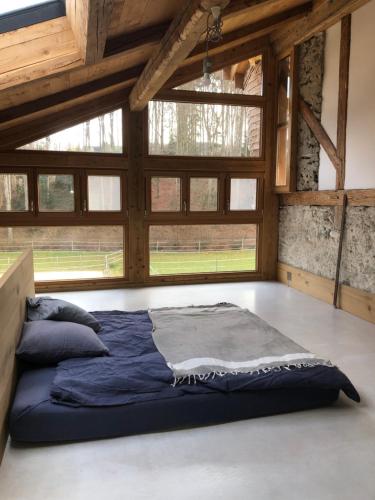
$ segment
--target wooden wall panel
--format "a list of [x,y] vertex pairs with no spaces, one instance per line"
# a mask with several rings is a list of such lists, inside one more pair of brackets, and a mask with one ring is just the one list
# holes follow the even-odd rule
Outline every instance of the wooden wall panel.
[[8,409],[12,398],[16,377],[15,351],[19,340],[25,316],[26,296],[34,296],[34,287],[33,268],[32,251],[28,250],[22,255],[0,279],[0,382],[0,462],[3,455],[8,435],[7,422]]
[[[334,288],[335,284],[334,280],[322,277],[292,266],[278,262],[277,280],[300,291],[330,304],[333,304]],[[343,310],[370,322],[375,323],[375,294],[344,285],[340,285],[338,295],[338,307]]]

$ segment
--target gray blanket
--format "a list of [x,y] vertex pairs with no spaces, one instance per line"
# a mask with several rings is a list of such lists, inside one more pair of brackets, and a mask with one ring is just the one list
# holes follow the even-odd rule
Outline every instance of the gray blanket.
[[227,303],[207,306],[176,308],[166,308],[148,311],[153,325],[153,339],[156,346],[165,359],[169,368],[173,371],[176,383],[183,382],[186,378],[197,377],[201,380],[217,375],[258,372],[262,371],[279,370],[284,368],[321,365],[331,366],[330,361],[318,357],[300,346],[248,310]]

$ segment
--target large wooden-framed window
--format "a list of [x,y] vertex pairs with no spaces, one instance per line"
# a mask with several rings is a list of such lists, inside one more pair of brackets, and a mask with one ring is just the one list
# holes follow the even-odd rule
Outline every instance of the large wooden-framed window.
[[[10,252],[20,251],[25,245],[33,246],[36,268],[37,289],[41,291],[106,287],[148,284],[243,280],[252,280],[272,277],[272,265],[276,260],[270,230],[276,223],[272,190],[272,130],[273,96],[270,76],[273,69],[271,52],[267,46],[253,63],[228,67],[221,74],[220,91],[185,89],[164,89],[155,98],[161,112],[169,113],[168,106],[175,110],[190,108],[189,116],[199,118],[191,135],[195,146],[177,144],[184,135],[174,138],[170,126],[162,127],[161,116],[153,117],[156,130],[148,123],[153,104],[143,112],[130,112],[126,105],[122,109],[122,152],[109,152],[105,148],[112,142],[102,135],[100,151],[90,146],[85,127],[81,127],[80,150],[52,151],[52,138],[38,144],[46,149],[20,150],[0,154],[0,259],[10,260]],[[198,121],[208,117],[208,132],[217,120],[222,123],[210,139]],[[2,184],[19,189],[6,198],[2,195]],[[47,124],[48,133],[57,132],[59,126]],[[72,109],[72,124],[80,121]],[[53,265],[47,266],[46,257],[55,259]],[[251,90],[239,89],[251,81]],[[3,179],[1,173],[18,176]],[[241,115],[247,124],[241,125]],[[149,139],[155,143],[149,148]],[[100,110],[107,114],[108,108]],[[65,262],[70,259],[70,268]]]
[[[230,94],[211,90],[201,92],[198,83],[190,89],[189,85],[161,92],[149,106],[145,119],[145,141],[146,145],[145,170],[145,280],[152,282],[187,282],[217,279],[260,277],[262,270],[262,258],[261,254],[263,227],[265,152],[265,117],[267,97],[263,92],[263,74],[261,74],[257,91],[253,94],[236,92]],[[220,80],[220,88],[232,88]],[[160,207],[160,198],[165,205]],[[230,79],[231,73],[228,69],[227,74]],[[217,134],[210,137],[210,131]],[[218,124],[215,132],[214,122]]]
[[278,61],[276,67],[276,141],[275,170],[275,178],[274,183],[276,192],[290,192],[295,190],[296,182],[296,154],[298,100],[297,49],[294,49],[292,53]]
[[[117,169],[102,169],[35,167],[23,168],[0,168],[0,253],[0,273],[4,272],[23,250],[29,247],[33,248],[35,279],[44,288],[54,287],[54,283],[58,283],[60,287],[103,281],[114,282],[119,279],[126,280],[128,265],[128,230],[125,171]],[[89,197],[94,191],[96,196],[95,205],[90,208]]]

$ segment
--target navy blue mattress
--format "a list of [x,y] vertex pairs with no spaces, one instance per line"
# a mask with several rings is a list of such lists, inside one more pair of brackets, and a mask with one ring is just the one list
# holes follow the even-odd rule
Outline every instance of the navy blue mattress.
[[276,372],[253,374],[228,375],[196,384],[182,384],[172,387],[173,376],[152,340],[152,328],[147,312],[143,311],[128,313],[120,311],[94,313],[103,326],[99,336],[110,350],[110,357],[65,360],[54,367],[28,369],[23,372],[19,381],[10,415],[10,433],[13,440],[25,442],[53,442],[104,438],[212,424],[314,408],[327,405],[335,401],[341,388],[350,398],[358,401],[359,397],[351,383],[344,374],[334,367],[321,366]]
[[43,442],[57,442],[107,438],[222,423],[244,419],[317,408],[331,404],[337,399],[339,391],[334,389],[276,389],[242,392],[198,394],[186,394],[175,398],[146,401],[125,405],[98,407],[73,407],[56,404],[51,401],[50,391],[56,368],[44,368],[25,371],[20,379],[10,416],[10,434],[13,441],[34,443]]

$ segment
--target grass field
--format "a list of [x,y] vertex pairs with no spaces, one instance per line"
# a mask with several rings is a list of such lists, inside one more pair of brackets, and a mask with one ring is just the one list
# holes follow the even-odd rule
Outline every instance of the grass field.
[[[229,250],[225,251],[199,252],[150,252],[150,272],[151,276],[164,275],[222,272],[254,271],[256,267],[256,259],[255,250]],[[118,277],[123,276],[123,265],[122,252],[63,251],[57,250],[34,250],[34,268],[36,273],[52,273],[44,279],[54,279],[53,274],[56,273],[56,279],[61,278],[61,273],[66,273],[69,279],[68,273],[83,272],[83,278],[85,272],[95,272],[104,277]],[[0,274],[5,272],[22,252],[0,252]]]
[[230,250],[224,251],[202,252],[152,252],[150,255],[150,275],[156,275],[186,274],[193,273],[205,273],[239,271],[252,271],[256,270],[256,254],[254,249],[247,250]]
[[[34,269],[36,273],[45,273],[77,271],[96,271],[106,277],[114,277],[123,276],[123,265],[122,252],[111,252],[68,251],[52,250],[34,250],[33,254],[34,262]],[[4,273],[22,252],[4,252],[0,251],[0,274]]]

